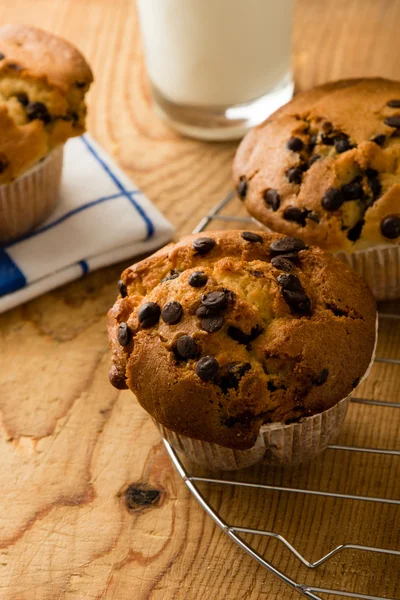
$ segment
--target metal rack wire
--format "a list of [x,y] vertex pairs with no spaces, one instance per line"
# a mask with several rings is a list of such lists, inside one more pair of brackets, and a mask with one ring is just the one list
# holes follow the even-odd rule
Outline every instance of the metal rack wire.
[[[400,499],[350,494],[286,486],[269,485],[260,483],[196,476],[191,473],[168,442],[164,440],[167,451],[176,469],[190,491],[203,508],[219,527],[240,547],[263,567],[278,577],[304,597],[314,600],[325,600],[320,594],[327,594],[362,600],[399,600],[399,598],[391,598],[373,595],[369,595],[337,589],[325,588],[300,583],[295,581],[266,559],[247,542],[243,538],[241,534],[250,534],[276,539],[303,565],[309,569],[316,569],[340,553],[346,550],[375,553],[400,557],[400,551],[391,549],[350,543],[342,543],[314,562],[309,561],[283,536],[273,531],[236,526],[227,522],[211,505],[197,484],[204,483],[223,486],[235,486],[243,488],[274,491],[362,502],[394,505],[400,508]],[[254,223],[253,218],[222,214],[220,213],[234,202],[235,194],[231,192],[203,218],[195,229],[194,233],[202,232],[214,221],[248,224]],[[400,457],[400,450],[342,445],[329,445],[328,450],[391,456],[393,461]],[[351,402],[365,405],[400,409],[400,402],[380,401],[364,398],[352,398]],[[388,358],[376,357],[374,362],[400,366],[400,358]],[[380,320],[389,319],[400,326],[400,315],[392,314],[379,314]]]

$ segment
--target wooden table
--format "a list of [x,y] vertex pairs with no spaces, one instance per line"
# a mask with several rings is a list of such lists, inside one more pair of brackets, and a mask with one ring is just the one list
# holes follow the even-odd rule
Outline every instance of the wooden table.
[[[219,531],[193,499],[174,470],[156,430],[128,391],[119,393],[106,381],[110,362],[104,316],[116,297],[116,280],[127,263],[102,270],[36,300],[1,317],[0,461],[0,599],[5,600],[76,600],[80,599],[153,600],[253,599],[284,600],[299,596],[256,564]],[[143,65],[134,0],[4,0],[0,4],[0,21],[32,23],[67,37],[81,48],[93,66],[97,81],[90,94],[88,129],[176,225],[180,233],[189,232],[204,213],[231,188],[230,171],[235,143],[205,144],[176,136],[154,116]],[[398,76],[400,0],[298,0],[295,13],[294,62],[297,90],[331,79],[364,75]],[[390,505],[357,504],[282,493],[253,493],[219,487],[208,491],[211,500],[229,520],[255,527],[264,525],[287,536],[307,557],[314,560],[343,540],[399,548],[400,512]],[[273,481],[378,496],[399,497],[400,466],[398,460],[351,453],[338,456],[333,453],[308,467],[267,474]],[[309,575],[277,542],[263,539],[253,543],[295,579],[319,584],[400,598],[399,560],[371,554],[360,556],[351,551]],[[342,442],[399,449],[399,414],[395,410],[353,405],[341,438]],[[400,402],[400,379],[393,366],[377,365],[359,395]],[[379,349],[381,355],[399,357],[400,331],[385,321]],[[125,491],[130,486],[161,491],[154,503],[145,506],[127,505]],[[255,481],[259,471],[245,474]]]

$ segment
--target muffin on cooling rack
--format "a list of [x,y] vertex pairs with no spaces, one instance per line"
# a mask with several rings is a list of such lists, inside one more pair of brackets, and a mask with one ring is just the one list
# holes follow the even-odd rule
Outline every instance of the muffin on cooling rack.
[[172,445],[198,462],[214,468],[239,468],[253,463],[265,456],[271,463],[294,464],[309,458],[324,449],[337,433],[346,413],[349,395],[367,371],[374,350],[376,310],[374,299],[363,280],[350,268],[318,248],[308,248],[301,240],[274,234],[232,231],[187,236],[177,244],[170,244],[150,257],[125,270],[119,283],[120,296],[109,312],[109,337],[113,360],[109,381],[119,389],[130,388]]
[[271,230],[299,237],[309,244],[315,244],[336,254],[364,276],[375,296],[379,300],[400,297],[400,83],[383,79],[357,79],[330,83],[300,94],[247,135],[237,151],[233,169],[236,188],[250,213]]
[[23,25],[7,25],[0,28],[0,244],[9,241],[26,233],[47,217],[56,203],[62,168],[63,144],[70,137],[82,134],[85,129],[85,119],[86,109],[84,97],[93,79],[90,68],[81,54],[69,42],[34,27]]

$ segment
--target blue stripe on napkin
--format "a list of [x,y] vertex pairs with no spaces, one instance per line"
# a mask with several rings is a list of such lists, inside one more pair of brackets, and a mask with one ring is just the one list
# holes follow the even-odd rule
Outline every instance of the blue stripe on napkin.
[[146,224],[147,230],[147,235],[146,239],[148,239],[154,235],[154,226],[151,220],[141,206],[136,202],[134,198],[125,188],[121,182],[111,170],[110,168],[103,160],[98,154],[93,146],[89,142],[86,136],[81,136],[80,140],[81,139],[88,149],[107,173],[121,192],[122,194],[126,196],[131,203],[144,220]]
[[129,195],[140,194],[141,190],[132,190],[134,191],[123,193],[119,192],[114,194],[96,199],[83,204],[65,213],[57,219],[41,227],[39,227],[33,231],[11,242],[4,246],[6,249],[16,245],[22,241],[32,238],[45,232],[60,224],[66,220],[87,209],[102,203],[119,198],[122,196]]
[[5,250],[0,248],[0,296],[13,292],[25,286],[26,284],[26,278],[18,267],[10,257]]
[[82,274],[84,275],[88,273],[89,271],[89,266],[86,260],[82,260],[78,262],[82,269]]

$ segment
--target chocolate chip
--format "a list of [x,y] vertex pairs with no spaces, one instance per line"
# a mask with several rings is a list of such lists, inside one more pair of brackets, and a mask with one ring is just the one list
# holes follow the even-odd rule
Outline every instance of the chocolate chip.
[[287,236],[279,239],[271,243],[270,247],[270,251],[275,255],[280,254],[285,254],[289,252],[293,252],[298,253],[299,251],[307,249],[307,247],[302,239]]
[[306,172],[309,168],[309,164],[305,162],[303,162],[298,165],[299,170],[300,168],[302,172]]
[[286,176],[289,182],[292,183],[300,184],[302,180],[303,172],[302,168],[296,167],[292,167],[294,168],[290,168],[286,173]]
[[206,316],[200,319],[200,325],[201,329],[209,333],[213,333],[216,331],[220,330],[223,325],[223,316],[213,315],[215,316]]
[[394,99],[387,102],[387,106],[389,107],[396,108],[400,108],[400,99]]
[[217,291],[215,292],[211,292],[202,296],[201,300],[201,304],[208,309],[214,311],[212,312],[221,310],[226,307],[228,300],[227,294],[223,291]]
[[238,183],[237,188],[237,192],[240,198],[244,199],[246,196],[248,188],[248,184],[246,180],[244,179],[243,179]]
[[340,189],[334,187],[329,189],[325,194],[321,202],[323,208],[329,211],[335,211],[339,209],[342,205],[345,199]]
[[351,182],[342,186],[341,191],[344,197],[344,200],[347,201],[364,198],[364,191],[361,182],[361,177],[357,176],[359,177],[354,178]]
[[164,305],[161,312],[161,317],[166,324],[172,325],[178,323],[181,319],[183,314],[183,310],[182,306],[179,302],[175,301],[171,301]]
[[235,341],[243,345],[247,345],[256,339],[260,335],[263,333],[263,328],[257,325],[251,329],[250,334],[247,334],[238,328],[233,326],[230,326],[227,331],[228,336],[230,337]]
[[397,128],[399,128],[400,126],[400,117],[399,115],[396,115],[388,117],[384,120],[384,123],[390,127]]
[[217,382],[219,386],[226,395],[229,389],[233,389],[238,390],[240,379],[251,369],[251,365],[249,362],[243,363],[238,362],[234,362],[229,364],[227,369],[221,376],[218,382]]
[[189,276],[188,281],[189,285],[196,288],[202,287],[207,284],[208,279],[207,275],[203,272],[201,271],[197,271],[199,272],[194,272]]
[[381,225],[381,231],[383,236],[389,239],[395,239],[400,237],[400,215],[389,215],[382,220]]
[[74,123],[75,126],[78,121],[79,121],[79,116],[77,112],[72,111],[68,111],[70,117]]
[[205,356],[198,361],[196,365],[196,373],[200,379],[207,382],[213,380],[217,375],[219,371],[219,363],[214,357],[210,356]]
[[244,363],[235,363],[231,364],[228,368],[230,371],[234,373],[241,378],[242,377],[243,377],[245,373],[251,370],[251,364],[248,362]]
[[1,60],[5,59],[5,55],[4,54],[0,52],[0,60]]
[[386,136],[382,134],[380,135],[378,135],[371,139],[371,141],[375,143],[381,147],[383,146],[386,140]]
[[294,266],[292,262],[286,258],[282,258],[281,256],[277,256],[277,257],[272,258],[271,263],[272,264],[274,268],[288,272],[290,272],[294,270]]
[[193,338],[187,335],[184,335],[179,338],[176,345],[176,351],[179,357],[183,359],[188,359],[195,358],[199,352],[199,348],[197,344]]
[[288,141],[286,145],[288,149],[294,152],[299,152],[303,149],[304,145],[303,141],[300,138],[296,137],[291,137]]
[[309,152],[312,152],[317,142],[317,135],[312,135],[309,142],[308,147]]
[[195,314],[195,315],[199,317],[200,318],[214,316],[214,311],[211,310],[205,306],[201,305],[196,309]]
[[364,220],[360,220],[347,232],[347,237],[350,241],[354,242],[358,240],[361,234],[361,232],[365,222]]
[[280,203],[280,198],[279,194],[276,190],[272,189],[271,189],[264,191],[263,197],[266,203],[273,211],[277,211],[279,209]]
[[320,373],[313,381],[313,385],[318,386],[320,386],[324,384],[327,380],[329,374],[329,370],[326,368],[324,368]]
[[304,314],[310,314],[311,304],[310,300],[304,291],[292,291],[288,289],[283,288],[282,293],[286,301],[292,310],[297,313]]
[[297,276],[293,274],[283,274],[278,276],[277,281],[280,286],[285,289],[293,291],[304,291],[301,283]]
[[121,346],[127,346],[130,342],[132,338],[132,333],[127,324],[128,323],[122,322],[119,326],[117,336],[118,341]]
[[121,390],[128,389],[128,387],[125,380],[125,376],[124,373],[120,372],[116,365],[113,365],[110,370],[109,373],[109,380],[110,382],[116,389]]
[[353,147],[348,137],[343,135],[344,136],[337,137],[334,142],[336,151],[338,153],[343,153],[349,150]]
[[256,270],[249,270],[250,274],[258,278],[260,278],[264,277],[264,272]]
[[195,250],[197,254],[204,255],[210,251],[215,247],[216,243],[214,239],[207,237],[200,237],[202,238],[197,238],[192,244],[193,249]]
[[233,302],[235,298],[235,293],[232,291],[226,288],[223,288],[223,290],[226,296],[228,304],[229,303],[233,303]]
[[382,186],[381,183],[378,178],[379,172],[376,170],[371,168],[367,168],[369,169],[366,169],[366,174],[368,181],[370,187],[372,192],[373,198],[373,200],[376,200],[380,195],[382,190]]
[[122,280],[119,280],[117,285],[118,287],[119,292],[122,298],[124,298],[128,295],[126,286]]
[[144,329],[149,328],[155,325],[159,320],[160,315],[161,311],[160,307],[154,302],[145,302],[140,308],[138,312],[138,319]]
[[334,145],[334,138],[329,136],[323,135],[321,135],[321,142],[325,145],[331,146]]
[[242,239],[249,242],[254,243],[263,243],[263,239],[262,236],[254,232],[247,231],[243,231],[241,234]]
[[2,158],[0,158],[0,174],[2,174],[7,168],[9,164],[6,158],[4,157]]
[[381,192],[382,188],[381,182],[380,182],[378,178],[371,178],[373,179],[369,179],[369,183],[373,196],[374,200],[378,198]]
[[282,294],[284,298],[294,312],[298,312],[302,314],[307,314],[310,312],[311,304],[309,299],[304,290],[300,281],[296,275],[292,274],[283,274],[278,276],[277,281],[282,289]]
[[176,269],[171,269],[170,274],[161,280],[162,283],[168,281],[173,280],[179,277],[180,273],[181,272],[174,270]]
[[303,226],[305,225],[305,215],[304,215],[302,210],[296,207],[292,206],[288,206],[285,210],[283,214],[284,219],[286,220],[295,222]]
[[51,123],[51,117],[46,106],[40,102],[30,102],[26,108],[26,112],[28,120],[31,121],[37,119],[42,120],[46,124]]
[[312,156],[309,161],[309,166],[313,166],[311,165],[315,163],[315,162],[321,158],[321,156],[317,154],[313,156]]
[[23,67],[22,67],[16,63],[10,63],[7,65],[7,69],[8,68],[15,71],[22,71],[23,69]]
[[27,95],[28,94],[21,92],[23,93],[16,94],[16,98],[21,105],[25,107],[29,104],[29,99]]
[[289,252],[291,253],[286,253],[279,255],[280,258],[284,258],[287,259],[292,262],[297,264],[299,262],[299,258],[297,253],[293,252]]
[[77,82],[79,81],[75,82],[75,86],[80,89],[84,88],[87,85],[86,82],[82,81],[84,82]]

